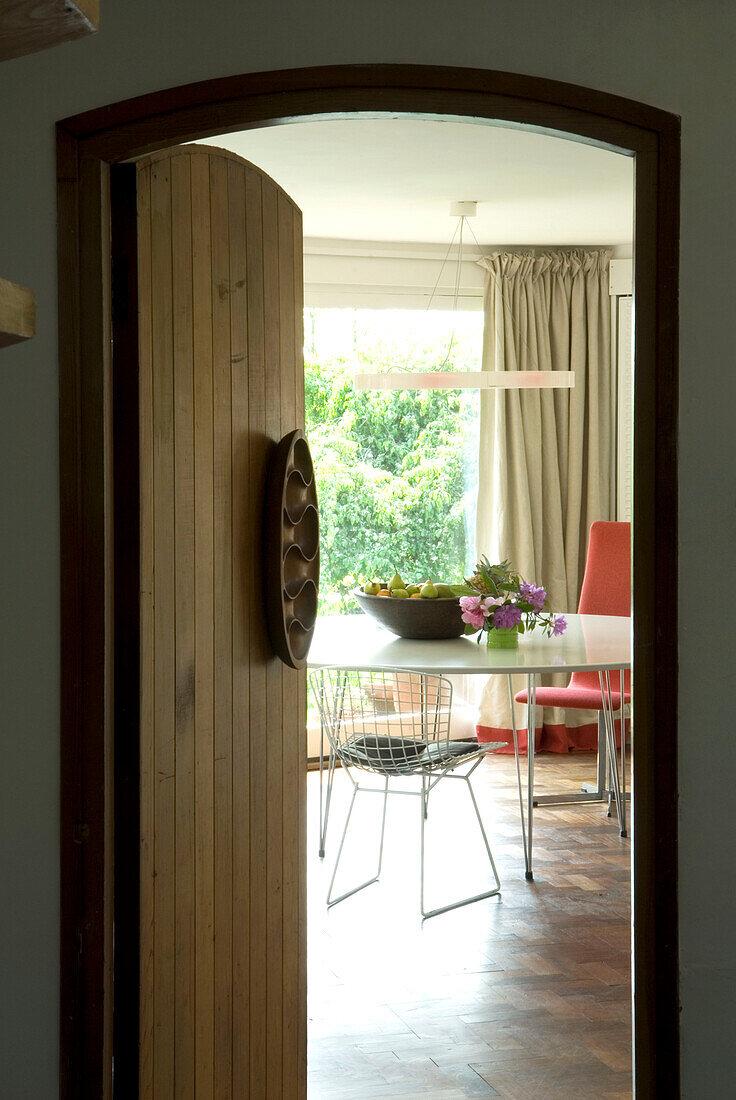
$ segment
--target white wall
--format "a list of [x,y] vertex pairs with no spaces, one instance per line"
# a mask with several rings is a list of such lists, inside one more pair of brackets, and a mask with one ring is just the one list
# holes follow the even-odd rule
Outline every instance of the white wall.
[[103,0],[103,29],[96,37],[0,66],[0,267],[3,276],[33,287],[37,293],[38,335],[32,342],[0,352],[0,611],[2,626],[0,805],[2,836],[0,958],[2,968],[0,1094],[8,1100],[56,1096],[58,1001],[58,543],[54,120],[107,102],[185,82],[246,71],[347,62],[405,62],[497,68],[555,78],[642,100],[683,116],[684,158],[682,207],[680,501],[681,704],[680,717],[682,1060],[685,1097],[729,1096],[736,1073],[735,1015],[736,933],[732,895],[732,855],[736,847],[736,742],[726,688],[733,679],[732,621],[736,610],[736,586],[731,583],[736,539],[736,452],[732,444],[736,372],[733,368],[733,257],[736,252],[733,187],[736,170],[736,116],[733,75],[736,6],[729,0],[623,0],[605,5],[582,0],[530,5],[513,0],[361,0],[271,0],[258,6],[240,0]]

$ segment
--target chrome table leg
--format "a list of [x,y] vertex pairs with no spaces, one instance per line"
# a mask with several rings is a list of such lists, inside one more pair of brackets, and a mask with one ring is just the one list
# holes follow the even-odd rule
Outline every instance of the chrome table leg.
[[523,850],[525,862],[525,870],[530,872],[529,859],[527,847],[525,817],[524,810],[522,788],[518,740],[518,736],[515,717],[512,682],[511,675],[507,675],[507,681],[509,702],[512,726],[519,804]]
[[525,876],[528,881],[533,881],[533,865],[532,861],[533,833],[534,783],[535,727],[536,678],[534,673],[527,675],[527,820],[526,869]]

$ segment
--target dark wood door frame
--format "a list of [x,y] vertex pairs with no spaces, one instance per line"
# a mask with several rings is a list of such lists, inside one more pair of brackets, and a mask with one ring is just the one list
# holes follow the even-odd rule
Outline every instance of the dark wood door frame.
[[[327,116],[402,114],[520,125],[630,152],[636,157],[636,251],[635,444],[633,587],[636,750],[634,758],[634,1031],[636,1096],[679,1096],[677,861],[677,449],[679,119],[656,108],[584,88],[522,75],[471,69],[380,65],[284,70],[197,83],[129,100],[67,119],[57,126],[58,173],[62,634],[61,785],[61,1093],[64,1098],[112,1096],[111,1052],[120,1042],[113,1029],[113,906],[118,875],[128,874],[137,857],[137,833],[130,829],[127,870],[115,832],[114,803],[135,807],[130,770],[120,766],[120,715],[136,713],[137,699],[121,698],[121,683],[135,684],[135,670],[115,660],[114,640],[121,637],[114,611],[126,594],[119,537],[121,514],[132,515],[135,501],[121,495],[121,463],[134,455],[138,428],[134,396],[119,373],[119,341],[113,366],[110,251],[111,223],[124,235],[130,218],[125,179],[110,192],[110,166],[167,146],[227,131]],[[135,943],[121,943],[125,925],[117,923],[115,948],[135,960]],[[133,569],[126,598],[138,605]]]

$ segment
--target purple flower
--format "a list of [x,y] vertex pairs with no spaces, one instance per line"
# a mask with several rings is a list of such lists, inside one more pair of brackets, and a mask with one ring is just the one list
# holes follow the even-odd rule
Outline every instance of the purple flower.
[[508,629],[518,625],[522,618],[522,610],[515,605],[507,604],[497,608],[493,616],[493,626],[497,628]]
[[555,617],[552,632],[553,636],[560,636],[565,632],[567,625],[565,616],[561,615]]
[[543,587],[537,586],[529,582],[522,582],[519,593],[522,600],[528,603],[537,611],[541,610],[545,602],[547,595],[546,591]]
[[481,607],[481,600],[480,596],[465,596],[460,598],[459,602],[462,612],[461,619],[466,623],[478,629],[482,628],[484,624],[486,615]]

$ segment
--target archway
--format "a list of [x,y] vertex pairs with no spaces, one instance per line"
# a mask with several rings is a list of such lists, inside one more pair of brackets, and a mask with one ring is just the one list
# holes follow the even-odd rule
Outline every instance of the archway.
[[[117,956],[137,949],[126,937],[125,908],[115,911],[116,877],[126,873],[125,849],[114,822],[137,783],[129,749],[114,732],[137,708],[130,694],[130,659],[127,672],[114,660],[115,610],[135,591],[125,570],[113,571],[116,523],[114,481],[137,434],[136,410],[113,398],[115,378],[111,348],[110,237],[111,213],[120,233],[130,212],[122,183],[110,189],[110,166],[164,147],[236,128],[266,126],[318,116],[408,114],[520,125],[628,151],[636,156],[636,269],[634,587],[637,751],[634,766],[634,929],[635,1078],[638,1095],[678,1095],[677,847],[677,694],[676,603],[655,600],[656,591],[676,592],[677,303],[679,124],[674,116],[628,100],[537,78],[478,70],[404,66],[341,66],[247,75],[185,86],[95,110],[58,124],[60,390],[62,566],[62,1095],[110,1096],[112,1053],[126,1037],[114,1026],[113,919]],[[137,860],[137,839],[126,845],[131,860]],[[117,905],[136,902],[118,888]]]

